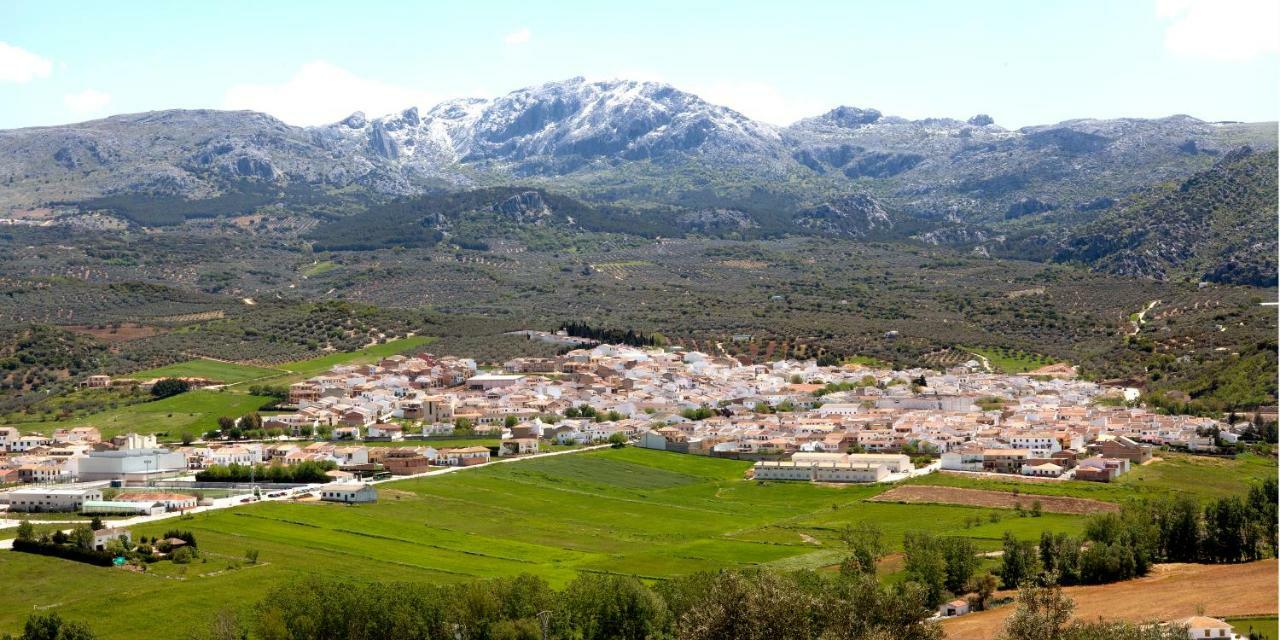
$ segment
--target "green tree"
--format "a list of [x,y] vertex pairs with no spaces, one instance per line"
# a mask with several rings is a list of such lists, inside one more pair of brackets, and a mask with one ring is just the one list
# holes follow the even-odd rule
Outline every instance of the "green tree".
[[23,541],[31,541],[35,539],[35,529],[31,522],[27,520],[22,520],[19,524],[16,530],[16,540]]
[[1029,582],[1020,588],[1015,611],[1006,621],[1003,636],[1004,640],[1062,640],[1075,604],[1064,595],[1058,585],[1036,586]]
[[47,614],[34,614],[27,619],[20,640],[93,640],[97,636],[83,623],[63,621],[57,613],[49,613]]
[[664,601],[634,577],[583,573],[568,584],[560,598],[567,622],[578,631],[581,640],[641,640],[660,636],[668,624],[669,613]]
[[620,432],[614,432],[609,436],[608,441],[612,448],[622,448],[626,446],[628,441],[624,433]]
[[947,565],[941,542],[931,534],[923,532],[907,532],[904,536],[903,544],[905,560],[905,571],[907,579],[920,585],[925,591],[926,606],[933,609],[945,601],[947,574]]
[[1017,540],[1012,533],[1005,531],[1002,541],[1002,560],[999,574],[1006,589],[1018,588],[1025,580],[1034,576],[1038,573],[1036,550],[1032,543]]
[[190,390],[190,385],[187,381],[176,378],[164,378],[156,382],[151,389],[151,394],[157,398],[165,398],[184,393]]
[[69,542],[74,546],[87,550],[92,550],[94,547],[94,535],[93,530],[86,526],[79,526],[73,529],[70,535]]
[[985,610],[991,598],[998,586],[998,580],[996,576],[988,572],[986,572],[971,579],[968,589],[973,592],[972,603],[974,608],[978,610]]
[[841,573],[875,576],[878,562],[885,554],[882,529],[872,521],[862,521],[852,526],[846,525],[840,534],[840,538],[847,548],[849,555],[841,565]]
[[963,593],[978,567],[977,551],[971,539],[959,537],[946,537],[939,540],[946,567],[945,588],[955,594]]

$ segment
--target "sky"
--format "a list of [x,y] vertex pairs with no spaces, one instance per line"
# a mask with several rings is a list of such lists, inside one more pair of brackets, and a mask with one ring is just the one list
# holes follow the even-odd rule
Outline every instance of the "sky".
[[493,97],[522,87],[579,76],[595,79],[624,78],[665,82],[765,122],[783,125],[847,104],[910,118],[989,115],[1008,128],[1086,117],[1157,117],[1182,113],[1208,120],[1276,121],[1280,103],[1280,0],[951,0],[732,2],[699,1],[608,2],[602,0],[425,2],[289,0],[200,2],[3,0],[0,4],[0,129],[68,123],[122,113],[174,108],[252,109],[266,112],[294,125],[333,123],[358,109],[374,116],[459,97]]

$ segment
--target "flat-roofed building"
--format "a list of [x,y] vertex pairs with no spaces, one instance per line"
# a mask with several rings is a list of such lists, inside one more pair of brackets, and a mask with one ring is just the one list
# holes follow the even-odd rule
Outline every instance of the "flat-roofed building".
[[129,449],[114,451],[94,451],[78,461],[78,477],[84,481],[107,480],[143,480],[151,477],[168,475],[178,472],[185,472],[188,467],[186,457],[180,453],[161,448],[148,448],[146,449]]
[[101,501],[103,496],[101,489],[94,487],[44,487],[17,489],[0,494],[0,502],[8,505],[10,511],[19,512],[67,512],[80,511],[87,501]]

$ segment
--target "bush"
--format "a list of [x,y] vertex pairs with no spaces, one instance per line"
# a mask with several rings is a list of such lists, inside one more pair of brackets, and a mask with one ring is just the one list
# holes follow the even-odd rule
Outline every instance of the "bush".
[[113,555],[107,552],[94,550],[76,546],[31,540],[19,540],[15,539],[12,550],[22,552],[55,557],[106,567],[113,566]]
[[190,547],[184,546],[179,548],[171,554],[171,560],[176,564],[186,564],[192,561],[196,556],[195,551]]
[[173,378],[166,378],[156,382],[151,389],[151,394],[158,399],[166,398],[186,392],[190,390],[190,384],[184,380]]

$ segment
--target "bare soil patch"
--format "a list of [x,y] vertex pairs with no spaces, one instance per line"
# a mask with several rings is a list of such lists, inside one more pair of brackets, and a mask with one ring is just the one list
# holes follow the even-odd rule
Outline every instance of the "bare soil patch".
[[909,485],[896,487],[869,500],[887,502],[948,504],[1012,509],[1020,505],[1023,509],[1030,509],[1037,500],[1044,512],[1074,514],[1086,514],[1107,511],[1119,511],[1119,505],[1095,500],[1062,496],[1051,496],[1016,494],[1008,492],[918,485]]
[[[1075,601],[1074,617],[1080,620],[1166,621],[1196,615],[1197,608],[1203,606],[1206,615],[1220,618],[1230,616],[1273,615],[1278,611],[1276,586],[1277,560],[1271,559],[1250,563],[1226,565],[1174,564],[1156,565],[1147,577],[1113,584],[1064,588],[1064,592]],[[1014,610],[1013,605],[944,620],[942,627],[950,640],[990,640],[999,633],[1005,620]],[[996,597],[1012,597],[1012,592],[999,592]]]

